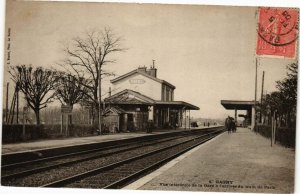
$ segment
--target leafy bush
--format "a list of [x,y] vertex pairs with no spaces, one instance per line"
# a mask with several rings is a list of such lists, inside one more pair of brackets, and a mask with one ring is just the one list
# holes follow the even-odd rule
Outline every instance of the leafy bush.
[[[282,145],[289,147],[295,148],[295,140],[296,136],[295,132],[295,128],[279,127],[277,127],[277,129],[275,133],[275,142],[279,142]],[[259,125],[258,128],[258,132],[263,136],[267,138],[270,138],[271,136],[271,126],[267,125]]]

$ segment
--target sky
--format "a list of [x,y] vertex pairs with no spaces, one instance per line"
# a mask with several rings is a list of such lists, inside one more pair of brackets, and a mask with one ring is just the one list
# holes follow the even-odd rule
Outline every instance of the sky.
[[[223,118],[229,115],[233,116],[235,112],[227,110],[220,104],[220,100],[254,100],[255,70],[255,54],[257,34],[256,30],[257,20],[255,7],[211,6],[189,5],[127,4],[113,3],[37,2],[22,2],[8,1],[7,5],[6,38],[9,27],[11,31],[10,48],[10,65],[23,64],[30,64],[37,66],[57,68],[56,63],[65,58],[66,54],[62,51],[63,45],[68,44],[72,38],[84,36],[86,31],[101,30],[108,26],[116,36],[122,37],[122,47],[127,48],[125,52],[112,54],[117,63],[107,66],[106,70],[114,72],[117,76],[122,75],[140,66],[150,67],[153,59],[158,70],[157,74],[158,78],[165,80],[176,86],[174,99],[188,102],[200,107],[200,111],[192,111],[190,116],[205,118]],[[262,72],[265,71],[264,91],[269,93],[277,89],[274,81],[283,79],[286,75],[286,65],[296,60],[277,58],[260,58],[258,68],[258,92],[256,96],[260,97]],[[109,79],[103,82],[103,92],[108,91]],[[6,83],[10,79],[5,72],[4,91]],[[3,70],[6,72],[8,65]],[[6,59],[8,49],[6,49]]]

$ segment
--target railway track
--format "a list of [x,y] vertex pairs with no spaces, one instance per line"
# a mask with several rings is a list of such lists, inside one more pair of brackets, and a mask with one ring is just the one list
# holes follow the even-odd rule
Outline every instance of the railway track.
[[[136,142],[125,145],[112,147],[110,149],[104,148],[106,150],[98,150],[94,152],[90,150],[79,154],[68,154],[65,156],[61,156],[55,159],[51,158],[50,157],[48,162],[47,160],[26,162],[21,168],[17,166],[23,164],[11,164],[2,169],[2,175],[1,179],[2,185],[21,186],[34,186],[57,187],[64,186],[81,187],[77,184],[70,182],[70,180],[75,180],[75,182],[82,177],[86,178],[86,176],[93,176],[98,173],[99,169],[106,171],[112,168],[119,168],[121,164],[123,165],[127,164],[130,165],[130,161],[136,161],[139,163],[137,159],[141,160],[145,157],[159,157],[155,156],[151,156],[156,152],[161,152],[158,150],[167,150],[171,147],[178,146],[185,142],[184,144],[188,144],[188,142],[192,142],[208,136],[211,138],[211,134],[215,134],[218,132],[210,132],[209,135],[199,135],[199,133],[183,134],[179,136],[153,140],[149,142]],[[97,186],[97,188],[106,188],[107,184],[104,186]],[[93,186],[87,186],[83,184],[85,188],[95,187]],[[94,185],[102,185],[98,183]],[[127,175],[129,173],[122,173]]]
[[201,144],[202,144],[218,135],[223,130],[219,130],[207,134],[201,135],[192,139],[188,140],[162,148],[161,148],[124,160],[87,172],[54,182],[42,186],[45,187],[52,187],[91,188],[95,188],[114,189],[119,188],[133,181],[138,177],[156,168],[180,155],[189,150]]
[[[81,151],[58,155],[53,156],[39,159],[32,159],[27,161],[19,162],[14,163],[14,162],[1,166],[2,178],[5,179],[12,175],[16,173],[20,176],[28,174],[35,171],[38,172],[38,167],[40,172],[44,167],[46,171],[51,166],[66,164],[69,162],[76,161],[84,160],[90,158],[101,156],[105,156],[105,154],[115,153],[125,151],[136,148],[157,143],[168,141],[178,138],[191,135],[193,133],[197,134],[202,133],[208,132],[213,129],[203,131],[196,131],[188,133],[185,131],[174,135],[169,137],[170,136],[163,137],[159,136],[149,140],[144,140],[144,138],[139,139],[138,141],[127,143],[118,144],[114,145],[106,146],[94,149],[89,149]],[[29,171],[26,174],[25,171]]]
[[157,135],[140,137],[136,138],[128,139],[129,141],[120,140],[111,142],[97,143],[76,146],[72,146],[64,148],[59,148],[60,152],[55,149],[49,149],[33,151],[29,151],[24,153],[6,154],[2,155],[2,165],[1,167],[2,171],[7,169],[11,169],[20,166],[24,165],[28,165],[40,162],[45,162],[62,158],[95,152],[114,148],[124,146],[135,144],[141,142],[151,141],[166,138],[172,137],[189,135],[192,133],[201,133],[209,131],[214,128],[210,128],[208,129],[204,129],[200,131],[195,130],[193,131],[183,131],[174,133],[166,134],[161,134]]
[[70,165],[94,159],[124,152],[143,147],[158,144],[177,139],[184,136],[173,137],[155,140],[153,140],[150,142],[138,142],[122,145],[122,147],[118,146],[109,147],[93,150],[86,151],[74,154],[68,154],[58,157],[53,157],[40,160],[36,160],[28,162],[15,164],[7,166],[2,167],[2,180],[6,180],[11,179],[18,177],[18,178],[48,170],[53,169],[57,167]]

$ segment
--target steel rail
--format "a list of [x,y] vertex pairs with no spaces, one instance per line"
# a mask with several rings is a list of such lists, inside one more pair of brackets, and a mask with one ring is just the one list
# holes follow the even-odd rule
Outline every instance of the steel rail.
[[115,168],[124,164],[129,163],[142,158],[159,153],[166,150],[171,149],[177,146],[182,145],[189,142],[194,141],[197,139],[202,138],[206,136],[210,136],[213,134],[223,131],[223,128],[222,130],[218,130],[210,133],[201,135],[192,139],[188,140],[178,143],[162,148],[156,149],[147,153],[141,154],[137,156],[131,157],[131,158],[116,162],[116,163],[111,164],[82,173],[65,178],[46,184],[45,184],[40,187],[61,187],[67,184],[69,184],[77,180],[78,180],[92,176]]
[[[19,167],[18,166],[28,165],[41,162],[46,162],[63,158],[67,157],[80,155],[87,154],[99,151],[103,151],[109,149],[117,148],[121,146],[127,146],[132,145],[138,143],[144,142],[145,141],[143,137],[142,137],[136,141],[127,143],[121,143],[123,144],[105,146],[100,148],[84,150],[85,151],[74,152],[72,153],[62,154],[55,156],[47,157],[39,159],[32,160],[4,165],[0,166],[2,171],[7,169]],[[167,136],[160,137],[162,136],[157,136],[159,137],[154,137],[153,139],[149,139],[149,141],[153,141],[165,138],[171,138]],[[179,136],[188,135],[186,130],[181,132],[178,132],[178,134],[174,134],[177,136],[175,137]],[[198,131],[198,133],[202,132],[204,131]]]
[[145,168],[120,180],[114,182],[102,188],[105,189],[114,189],[122,187],[122,186],[131,181],[134,180],[150,171],[157,169],[157,168],[166,163],[186,152],[208,141],[220,134],[216,134],[215,136],[210,136],[212,137],[207,138],[200,142],[185,149],[171,156],[157,162]]
[[[23,177],[44,171],[56,168],[56,167],[65,166],[73,164],[103,157],[109,156],[131,150],[143,147],[150,146],[155,144],[162,143],[173,140],[182,138],[190,135],[192,134],[185,134],[184,136],[182,135],[178,135],[175,137],[171,137],[160,139],[159,138],[151,140],[153,142],[149,142],[145,143],[141,141],[136,142],[128,144],[126,144],[125,146],[129,146],[131,145],[143,143],[142,145],[138,145],[133,147],[121,149],[110,153],[100,153],[96,155],[92,156],[87,156],[83,158],[79,159],[75,159],[71,161],[65,162],[60,163],[37,168],[28,170],[26,170],[19,172],[1,176],[1,181],[6,181],[10,179]],[[119,148],[120,146],[120,145],[117,146],[112,147],[114,148]],[[72,154],[68,154],[68,156],[73,156]],[[96,149],[95,152],[100,150]],[[3,171],[2,169],[2,173],[3,175]],[[122,147],[124,144],[121,145]]]
[[[139,142],[144,141],[144,139],[148,137],[149,138],[149,136],[142,136],[144,137],[140,137],[135,141],[133,142],[123,143],[116,145],[106,145],[100,148],[87,149],[87,150],[80,151],[52,156],[36,159],[29,160],[25,161],[12,163],[4,164],[3,163],[3,157],[7,155],[2,155],[2,164],[1,169],[4,170],[17,167],[20,166],[25,165],[54,160],[66,157],[79,155],[84,154],[92,153],[92,152],[115,148],[120,147],[118,146],[123,145],[125,146],[134,144]],[[180,131],[180,132],[165,134],[167,133],[155,135],[154,134],[153,138],[148,139],[146,139],[150,141],[158,139],[167,138],[173,135],[173,136],[177,136],[184,135],[189,132],[192,133],[200,133],[206,131],[208,131],[214,128],[219,128],[217,127],[211,127],[213,128],[208,128],[200,130],[194,130]],[[16,154],[7,154],[11,157]],[[41,151],[45,151],[43,150],[38,150]],[[82,144],[85,145],[87,144]]]
[[[114,148],[117,148],[121,146],[126,146],[138,143],[143,141],[143,139],[138,139],[140,140],[128,143],[118,144],[119,145],[105,146],[100,148],[84,150],[84,151],[75,152],[71,153],[63,154],[55,156],[47,157],[39,159],[25,161],[23,162],[14,163],[5,165],[2,165],[1,170],[9,169],[10,168],[14,168],[18,166],[30,164],[41,162],[49,161],[59,159],[66,157],[74,156],[84,154],[92,153],[97,151],[101,151]],[[169,138],[167,137],[158,137],[150,140],[154,140],[164,138]]]

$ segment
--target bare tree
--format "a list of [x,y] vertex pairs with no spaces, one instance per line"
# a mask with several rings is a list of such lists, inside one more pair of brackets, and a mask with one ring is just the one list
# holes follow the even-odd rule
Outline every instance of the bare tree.
[[12,76],[12,80],[17,84],[18,83],[19,88],[23,93],[28,105],[34,112],[36,116],[36,124],[40,126],[40,110],[46,107],[48,103],[52,102],[54,97],[54,92],[52,93],[50,92],[56,88],[57,79],[56,72],[51,70],[44,69],[41,67],[33,68],[30,66],[22,65],[17,66],[12,66],[9,72]]
[[97,110],[97,119],[100,114],[100,106],[99,102],[101,102],[101,80],[106,76],[112,75],[112,73],[108,72],[103,69],[104,66],[115,62],[115,60],[111,58],[111,54],[123,51],[125,50],[120,46],[121,38],[114,35],[111,30],[107,29],[102,30],[104,31],[96,32],[88,32],[85,37],[78,37],[73,39],[71,44],[65,48],[65,50],[67,57],[63,64],[65,68],[79,80],[82,78],[86,78],[83,80],[91,80],[88,82],[80,82],[87,90],[86,96],[93,102],[94,106],[98,107]]
[[[55,96],[59,99],[62,104],[68,105],[73,107],[73,105],[85,99],[86,93],[88,93],[88,92],[87,88],[82,85],[82,83],[87,84],[88,84],[86,79],[82,78],[78,79],[73,76],[69,74],[63,73],[59,73],[58,78],[58,85],[56,89]],[[72,115],[69,115],[69,121],[71,125],[72,123]]]
[[81,83],[83,83],[87,84],[87,81],[82,78],[78,79],[71,75],[70,74],[60,73],[58,77],[58,87],[56,88],[56,92],[55,94],[62,104],[73,106],[74,104],[78,103],[82,100],[83,100],[85,95],[88,91],[87,90]]

